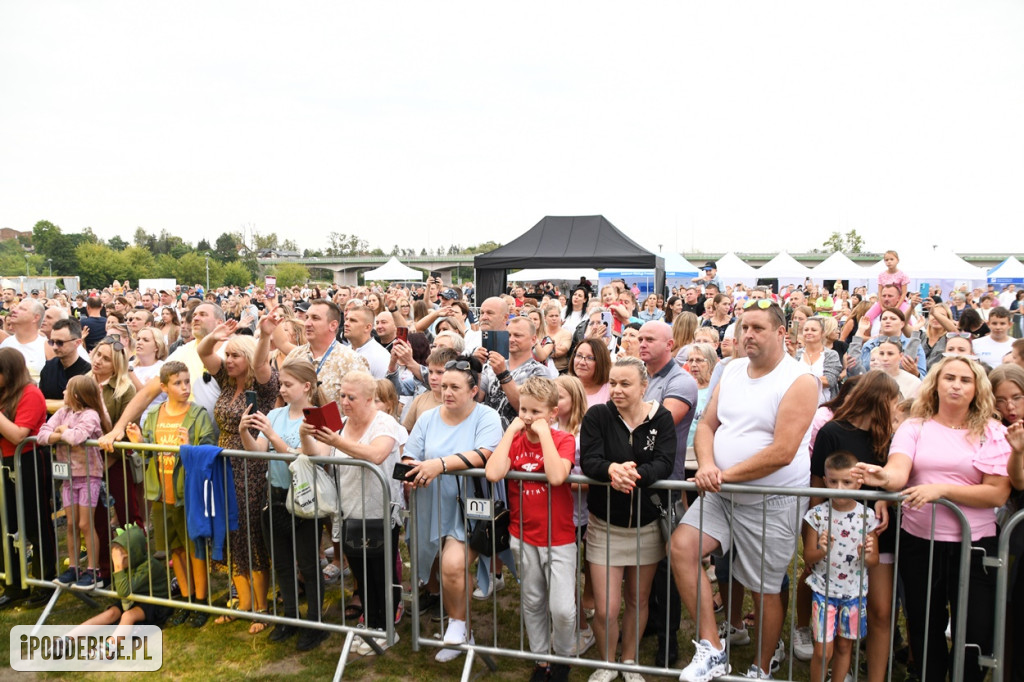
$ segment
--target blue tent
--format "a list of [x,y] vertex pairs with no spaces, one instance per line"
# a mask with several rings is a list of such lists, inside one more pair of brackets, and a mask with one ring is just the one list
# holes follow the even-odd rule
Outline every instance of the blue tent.
[[987,272],[987,284],[1006,285],[1011,284],[1020,285],[1024,285],[1024,265],[1015,256],[1011,256]]
[[[628,285],[632,285],[635,281],[641,292],[641,302],[646,295],[654,292],[654,271],[643,269],[626,269],[610,268],[599,271],[599,282],[601,287],[615,279],[624,279]],[[676,253],[658,254],[664,258],[665,266],[665,286],[670,289],[675,286],[689,284],[691,280],[701,274],[697,268],[681,255]]]

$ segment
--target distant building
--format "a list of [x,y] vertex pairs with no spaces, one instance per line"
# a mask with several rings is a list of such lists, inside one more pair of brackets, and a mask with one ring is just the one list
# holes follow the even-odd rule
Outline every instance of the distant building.
[[302,253],[293,250],[281,249],[262,249],[257,252],[257,258],[277,259],[286,258],[302,258]]
[[0,241],[5,241],[13,239],[26,238],[31,238],[32,235],[32,231],[18,231],[12,228],[8,228],[0,228]]

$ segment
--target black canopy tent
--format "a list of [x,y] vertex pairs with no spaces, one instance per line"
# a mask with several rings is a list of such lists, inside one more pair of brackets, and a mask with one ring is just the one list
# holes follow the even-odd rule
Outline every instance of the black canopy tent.
[[530,230],[504,246],[474,258],[477,302],[504,293],[507,283],[507,270],[527,267],[534,268],[573,267],[600,268],[613,267],[655,270],[656,291],[663,291],[665,275],[663,258],[645,249],[624,234],[601,215],[589,216],[546,216]]

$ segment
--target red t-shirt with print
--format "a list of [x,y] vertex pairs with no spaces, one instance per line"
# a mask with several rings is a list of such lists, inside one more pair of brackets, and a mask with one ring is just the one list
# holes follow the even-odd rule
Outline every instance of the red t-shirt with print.
[[[548,484],[537,481],[522,481],[509,479],[508,484],[511,535],[533,546],[544,547],[548,546]],[[576,531],[574,522],[572,493],[568,483],[552,488],[551,503],[551,546],[558,546],[576,543]],[[515,437],[510,447],[511,470],[532,473],[544,473],[544,462],[541,444],[530,442],[525,431],[521,431]],[[552,430],[551,435],[560,456],[574,465],[576,447],[575,438],[570,434],[563,431]],[[522,503],[522,517],[524,533],[520,534],[520,503]]]

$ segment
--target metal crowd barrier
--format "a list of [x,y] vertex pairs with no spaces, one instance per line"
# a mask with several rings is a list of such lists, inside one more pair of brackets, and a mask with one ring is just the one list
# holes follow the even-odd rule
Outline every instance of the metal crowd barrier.
[[[466,652],[461,679],[469,680],[476,657],[480,657],[492,670],[497,669],[492,657],[501,657],[656,675],[678,675],[680,669],[668,667],[667,661],[655,661],[654,665],[607,662],[591,658],[558,656],[553,653],[537,654],[530,651],[526,638],[522,609],[518,609],[519,619],[518,644],[508,632],[500,632],[497,591],[492,589],[489,597],[492,634],[488,642],[452,646],[422,634],[420,594],[418,588],[417,526],[428,519],[430,511],[416,508],[416,495],[411,495],[408,536],[412,570],[412,647],[416,652],[423,648],[455,648]],[[384,589],[386,624],[385,629],[370,629],[350,623],[325,622],[322,613],[319,622],[280,615],[274,595],[278,586],[273,569],[273,541],[268,548],[271,558],[269,601],[273,611],[266,615],[213,605],[212,590],[208,588],[206,601],[181,601],[158,595],[132,597],[140,602],[234,617],[344,633],[345,639],[334,679],[341,679],[355,636],[361,636],[378,654],[383,652],[374,639],[383,639],[391,646],[396,639],[393,615],[395,611],[393,589]],[[29,577],[29,555],[41,549],[33,547],[25,532],[30,514],[34,515],[40,532],[57,533],[56,516],[43,518],[51,513],[47,505],[39,503],[34,510],[26,508],[25,490],[18,483],[26,480],[22,455],[23,449],[34,445],[35,439],[31,438],[19,444],[10,466],[0,466],[0,476],[14,480],[16,496],[16,519],[12,519],[6,505],[10,503],[0,485],[0,528],[2,532],[3,582],[10,587],[14,584],[10,561],[16,560],[20,569],[20,587],[54,588],[53,583],[38,576]],[[1010,562],[1010,534],[1024,519],[1024,511],[1011,518],[1001,530],[998,555],[983,558],[984,567],[997,570],[993,649],[991,655],[980,651],[979,665],[992,669],[994,682],[1001,682],[1004,676],[1006,619],[1004,606],[1008,590],[1007,568]],[[843,491],[815,488],[778,488],[728,484],[722,486],[722,492],[824,498],[854,498],[861,501],[885,500],[892,505],[889,524],[900,524],[899,494],[859,491]],[[968,645],[966,629],[967,608],[958,608],[955,622],[950,680],[962,682],[964,657]],[[788,679],[794,679],[793,630],[796,626],[795,609],[799,539],[794,544],[788,572],[790,577],[789,601],[790,615]],[[391,508],[390,484],[379,468],[367,462],[327,457],[309,458],[316,464],[357,467],[369,470],[381,487],[385,510]],[[972,550],[969,524],[961,510],[947,500],[938,500],[939,504],[951,509],[961,525],[962,535],[959,569],[962,576],[969,575]],[[249,461],[265,460],[294,461],[294,455],[224,450],[221,456],[231,459],[238,470],[235,475],[240,475]],[[122,464],[127,467],[128,452],[135,451],[148,460],[160,452],[177,452],[177,447],[119,443],[114,447],[121,452]],[[385,586],[393,585],[395,560],[392,550],[391,523],[383,523]],[[480,619],[482,608],[473,609],[471,568],[468,556],[464,562],[464,588],[468,614]],[[687,482],[664,481],[650,487],[682,494],[697,492],[695,485]],[[40,455],[27,459],[35,468],[32,474],[45,480],[52,464],[48,456]],[[891,636],[897,623],[895,577],[890,617],[890,651],[886,679],[892,679],[893,669]],[[55,590],[37,623],[37,627],[45,623],[61,594],[68,590],[61,588]],[[505,478],[546,483],[544,475],[512,472]],[[957,604],[967,604],[968,580],[961,580],[958,585]],[[593,485],[608,485],[574,474],[566,482]],[[859,678],[859,647],[855,647],[851,671],[855,680]],[[483,477],[483,470],[453,472],[461,478]],[[55,510],[59,483],[54,479],[48,492]],[[673,587],[671,561],[668,561],[669,581],[664,596],[666,605]],[[97,589],[88,594],[116,598],[118,594],[110,589]],[[582,583],[577,569],[576,582],[577,613],[582,595]],[[919,662],[922,680],[926,676],[929,657],[925,649],[923,660]],[[921,566],[930,586],[933,569],[931,552],[927,567]],[[727,617],[731,607],[730,597],[725,597],[724,586],[720,586]],[[573,641],[579,644],[582,623],[577,620]],[[900,548],[897,540],[894,574],[898,575]],[[444,623],[444,586],[441,580],[442,632]],[[480,509],[486,511],[477,518],[487,518],[491,505],[480,504]],[[608,614],[618,614],[618,605],[606,604]],[[464,518],[464,528],[469,538],[469,526],[474,517]],[[233,559],[229,551],[225,560],[230,575]],[[153,554],[152,541],[147,533],[147,552]],[[239,498],[239,514],[244,513],[246,501]],[[166,523],[165,519],[148,519],[147,524]],[[364,499],[377,491],[366,491],[364,482],[362,491]],[[364,572],[360,579],[367,581],[365,553],[364,549]],[[70,591],[77,597],[88,599],[82,592]],[[18,531],[12,532],[11,520],[16,520]],[[291,517],[293,536],[293,561],[295,518]],[[33,563],[42,563],[43,557],[33,556]],[[681,654],[678,665],[685,665],[686,659]],[[550,531],[550,496],[548,496],[548,514]],[[60,551],[56,554],[57,569],[60,565]],[[342,587],[341,609],[346,604]],[[125,483],[124,496],[132,492]],[[674,506],[669,504],[668,513],[674,514]],[[606,648],[614,647],[615,642],[606,642]],[[105,472],[105,482],[109,487],[109,474]],[[676,528],[677,518],[672,518],[672,528]],[[578,554],[578,564],[583,564],[582,554]],[[670,617],[666,607],[665,626]],[[937,508],[933,507],[933,528]],[[578,538],[577,553],[583,543]],[[797,504],[797,514],[801,513],[802,506]],[[274,505],[269,505],[272,519]],[[726,678],[741,679],[735,674]],[[728,645],[731,659],[733,646]],[[639,588],[639,580],[632,589]],[[582,492],[573,495],[582,498]]]
[[[168,595],[152,595],[153,578],[150,574],[150,595],[132,595],[132,601],[229,617],[343,633],[345,638],[334,679],[339,680],[343,674],[348,655],[358,635],[379,655],[384,650],[374,639],[384,639],[390,647],[395,641],[395,599],[393,591],[395,562],[392,549],[391,498],[389,483],[380,468],[369,462],[351,458],[309,457],[310,462],[331,467],[354,467],[370,473],[382,490],[367,490],[365,478],[360,476],[361,498],[368,499],[379,494],[385,514],[383,526],[385,627],[377,630],[354,622],[325,622],[321,605],[320,620],[307,620],[300,617],[286,617],[279,612],[277,601],[278,585],[276,575],[273,537],[275,506],[269,499],[261,502],[259,509],[250,509],[247,494],[237,500],[239,516],[247,514],[251,525],[261,523],[262,513],[267,512],[269,520],[267,526],[271,535],[266,538],[266,551],[270,558],[269,572],[268,613],[255,613],[255,601],[252,610],[246,611],[214,605],[212,595],[213,562],[225,565],[229,578],[234,574],[235,560],[230,549],[230,530],[225,539],[225,561],[212,562],[208,542],[206,551],[207,593],[205,600],[193,600],[190,593],[185,599],[171,599],[171,567],[167,566]],[[29,556],[36,560],[44,573],[49,569],[61,573],[62,557],[57,541],[56,566],[44,566],[45,557],[33,556],[38,550],[25,535],[26,521],[33,515],[40,531],[58,534],[58,513],[59,487],[66,472],[61,462],[56,462],[40,447],[40,454],[30,458],[35,471],[25,472],[21,454],[25,447],[36,447],[34,436],[18,444],[13,461],[13,470],[4,469],[3,475],[12,475],[15,482],[18,533],[8,532],[10,519],[0,497],[0,521],[3,525],[3,556],[7,567],[14,553],[21,570],[20,589],[31,587],[54,590],[36,624],[37,630],[46,622],[60,596],[67,591],[93,606],[99,606],[91,597],[120,598],[110,585],[85,592],[57,585],[39,575],[29,576]],[[135,452],[143,457],[143,471],[147,470],[153,458],[159,453],[178,453],[179,447],[120,442],[113,445],[121,455],[121,463],[125,468],[124,487],[120,492],[125,503],[119,506],[127,508],[127,496],[140,493],[144,483],[130,484],[129,454]],[[228,458],[232,461],[233,477],[244,476],[249,462],[278,460],[289,463],[297,459],[297,455],[231,450],[221,450],[219,465],[226,471]],[[54,472],[48,500],[38,500],[35,509],[27,509],[23,487],[16,482],[25,480],[25,473],[44,476],[49,470]],[[143,500],[148,558],[163,553],[170,559],[171,547],[154,548],[153,529],[160,522],[167,528],[166,506],[162,518],[154,519],[149,516],[150,500]],[[98,506],[108,516],[110,511],[108,500],[112,501],[109,468],[104,471],[104,486]],[[305,577],[305,590],[319,589],[321,568],[319,563],[321,538],[316,537],[316,580]],[[295,517],[287,511],[282,502],[275,513],[288,515],[291,525],[292,553],[285,561],[296,562]],[[90,519],[90,531],[106,533],[108,544],[115,536],[112,525],[97,529],[94,519]],[[363,546],[363,573],[355,578],[368,585],[367,548]],[[296,569],[294,587],[298,607],[302,603],[298,595],[298,573]],[[345,612],[345,591],[342,579],[340,610]],[[253,537],[251,532],[246,539],[251,562]],[[186,561],[187,580],[192,583],[191,562]],[[5,569],[4,582],[12,586],[11,571]],[[75,522],[69,509],[64,514],[67,524]],[[361,523],[365,537],[366,520],[352,519],[354,523]],[[362,607],[366,615],[369,611],[366,594]],[[330,529],[331,518],[319,518]],[[67,552],[80,552],[80,547],[67,547]],[[183,595],[189,590],[189,585],[179,586]],[[252,574],[252,563],[241,569]],[[229,483],[224,476],[225,500]],[[97,445],[97,441],[86,441],[87,446]],[[341,509],[345,509],[345,499],[340,499]],[[131,520],[118,518],[122,525]],[[320,514],[315,502],[314,513]],[[337,473],[333,480],[338,487]],[[321,530],[318,522],[313,529]]]
[[[681,668],[670,668],[666,661],[655,661],[654,665],[602,661],[591,658],[561,656],[554,654],[550,647],[547,653],[538,654],[531,651],[524,635],[523,615],[520,608],[518,644],[506,633],[499,634],[497,594],[492,588],[490,596],[492,618],[490,642],[455,645],[447,645],[437,638],[423,635],[420,623],[421,610],[419,589],[412,589],[413,631],[412,639],[414,651],[423,648],[441,648],[460,649],[466,653],[462,671],[462,680],[470,680],[476,656],[480,657],[493,670],[497,669],[492,657],[502,657],[591,668],[600,668],[661,676],[670,675],[678,676]],[[763,496],[780,495],[808,498],[852,498],[869,503],[880,499],[890,503],[889,523],[899,529],[901,518],[899,493],[859,491],[843,491],[819,488],[781,488],[726,484],[722,486],[722,493],[755,493]],[[787,679],[794,679],[793,633],[796,627],[796,606],[797,580],[800,574],[797,570],[800,536],[799,532],[793,547],[793,556],[789,563],[789,613],[786,618],[789,624],[788,669]],[[957,608],[954,638],[951,654],[952,660],[950,667],[952,682],[962,682],[965,651],[967,646],[977,646],[966,642],[966,608]],[[960,560],[960,575],[969,575],[972,548],[968,522],[962,511],[947,500],[937,500],[940,504],[952,510],[962,529]],[[892,636],[898,623],[897,602],[897,591],[899,556],[899,540],[897,539],[893,569],[892,602],[890,606],[889,629],[889,650],[886,679],[893,679],[893,651]],[[409,536],[414,582],[418,573],[416,544],[418,524],[427,522],[427,512],[416,508],[415,495],[410,500],[410,526]],[[1004,630],[1004,622],[1001,613],[996,613],[995,645],[993,656],[980,656],[979,665],[999,670],[998,662],[1003,660],[1001,646]],[[696,485],[688,482],[665,481],[654,484],[650,488],[697,494]],[[472,589],[471,566],[467,556],[464,567],[466,613],[473,612],[470,594]],[[546,483],[546,478],[541,474],[510,472],[506,479]],[[854,680],[867,677],[859,672],[860,647],[856,646],[853,651],[850,673]],[[672,577],[672,567],[669,559],[669,587],[664,595],[666,630],[670,616],[669,607],[669,589],[676,589]],[[731,654],[734,646],[725,641],[733,667],[733,674],[722,679],[744,679],[738,675],[747,667],[738,667]],[[967,604],[967,580],[961,580],[958,586],[957,603]],[[594,485],[607,485],[582,476],[572,475],[566,482]],[[727,597],[724,585],[719,585],[727,620],[731,609],[731,593]],[[481,468],[453,473],[457,476],[467,478],[484,476]],[[933,568],[933,555],[930,554],[927,567],[922,566],[930,585]],[[997,604],[1002,604],[1005,596],[1005,570],[1000,573],[1002,596],[997,596]],[[922,680],[927,673],[928,654],[925,648],[925,661],[918,661]],[[576,590],[577,608],[580,604],[582,587],[578,570]],[[1005,545],[1008,541],[1004,532],[999,556],[1005,564]],[[577,622],[573,641],[579,643],[583,623]],[[802,514],[807,508],[797,504],[798,523],[802,521]],[[609,604],[606,613],[619,614],[619,608]],[[750,642],[760,650],[761,633]],[[464,518],[466,537],[469,538],[469,526],[472,520]],[[581,549],[582,542],[577,541],[580,564],[584,561]],[[680,655],[677,665],[684,666],[689,660]],[[607,642],[606,649],[614,650],[616,642]],[[672,526],[674,531],[679,519],[673,517]],[[476,619],[481,618],[480,608],[473,614]],[[641,634],[638,615],[637,622],[638,638]],[[1013,522],[1018,523],[1024,516],[1023,512]],[[442,613],[441,628],[443,633],[445,620]],[[935,510],[933,506],[932,524],[934,529]],[[668,513],[673,514],[673,505],[669,504]],[[550,538],[550,499],[549,495],[549,534]],[[700,611],[700,597],[698,592],[698,611]],[[926,624],[925,647],[927,647],[927,628]],[[993,558],[989,565],[999,563]],[[649,626],[659,624],[648,620]],[[442,581],[442,610],[444,598]],[[787,631],[783,623],[783,637]],[[634,588],[639,588],[639,577]],[[639,547],[639,532],[636,539]],[[787,669],[784,665],[779,672]],[[741,658],[748,659],[746,653]]]

